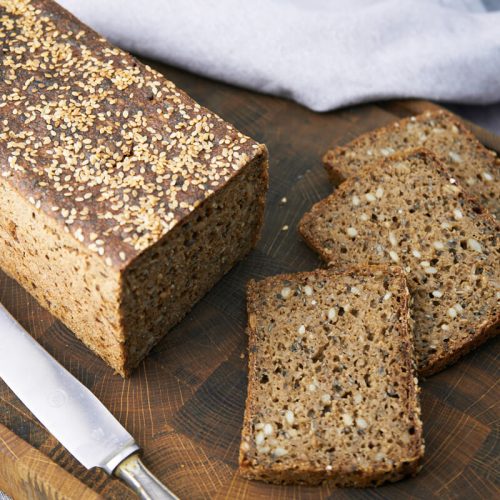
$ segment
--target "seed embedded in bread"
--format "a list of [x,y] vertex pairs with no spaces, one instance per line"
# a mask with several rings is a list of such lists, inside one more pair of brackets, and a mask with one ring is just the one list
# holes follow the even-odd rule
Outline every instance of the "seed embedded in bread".
[[[276,483],[318,484],[326,479],[343,486],[369,486],[397,480],[408,474],[417,473],[423,452],[422,430],[414,369],[413,347],[408,308],[409,297],[404,274],[398,267],[372,266],[347,269],[341,271],[327,270],[272,277],[259,282],[251,281],[248,286],[249,383],[240,454],[240,472],[244,477]],[[281,293],[284,288],[291,290],[285,296]]]
[[[454,177],[496,217],[500,219],[500,161],[495,152],[487,149],[478,141],[472,133],[455,115],[443,110],[425,112],[417,116],[401,120],[362,135],[344,146],[331,149],[323,157],[325,167],[332,181],[336,184],[357,173],[363,166],[409,148],[423,147],[433,152],[446,166]],[[366,194],[367,201],[373,201],[376,196],[376,192]],[[360,199],[356,194],[352,199],[353,206]]]
[[[432,153],[425,150],[414,150],[391,157],[364,168],[339,186],[333,194],[317,204],[301,220],[300,231],[307,242],[325,261],[344,266],[356,263],[399,263],[408,274],[409,287],[413,297],[413,318],[415,322],[415,339],[419,370],[422,375],[430,375],[452,363],[472,348],[498,332],[497,326],[500,316],[497,293],[499,285],[499,261],[498,224],[491,215],[466,195],[456,181]],[[361,200],[363,193],[371,192],[379,186],[385,187],[384,196],[375,203],[363,201],[355,208],[347,202],[357,195]],[[354,241],[348,234],[348,229],[360,212],[369,214],[369,219],[362,225],[358,225],[358,235]]]

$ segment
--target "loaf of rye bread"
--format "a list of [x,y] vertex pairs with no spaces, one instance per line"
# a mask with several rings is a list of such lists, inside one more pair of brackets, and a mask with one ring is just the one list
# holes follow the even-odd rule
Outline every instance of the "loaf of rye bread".
[[500,219],[500,162],[495,152],[485,148],[456,116],[443,110],[437,110],[401,120],[387,126],[362,135],[346,145],[328,151],[323,158],[325,167],[332,181],[336,184],[355,174],[360,168],[377,160],[409,148],[423,147],[432,151],[446,166],[450,172],[469,192],[473,196],[494,215]]
[[396,155],[364,168],[339,186],[333,194],[318,203],[302,218],[299,229],[306,241],[326,261],[338,265],[369,262],[373,264],[396,263],[402,266],[408,276],[408,284],[413,300],[412,310],[418,365],[421,375],[429,375],[456,361],[460,356],[498,332],[500,287],[500,248],[498,238],[499,225],[491,215],[465,194],[461,187],[432,153],[425,150],[414,150]]
[[318,484],[326,479],[339,486],[373,486],[416,473],[424,450],[417,383],[414,372],[413,344],[409,319],[409,295],[403,271],[399,267],[367,266],[342,270],[324,270],[272,277],[259,282],[250,282],[248,290],[249,382],[240,453],[240,472],[244,477],[276,483]]
[[256,244],[262,222],[268,178],[266,148],[240,133],[219,117],[200,106],[163,76],[107,42],[51,0],[0,1],[2,63],[0,69],[0,265],[117,372],[125,377],[144,357],[153,345],[240,259]]

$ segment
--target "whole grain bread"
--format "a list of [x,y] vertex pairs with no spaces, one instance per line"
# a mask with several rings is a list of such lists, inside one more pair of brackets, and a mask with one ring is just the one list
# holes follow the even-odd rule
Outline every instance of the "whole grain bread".
[[153,346],[256,242],[262,224],[267,180],[267,149],[244,135],[210,111],[200,106],[163,76],[107,42],[51,0],[0,0],[1,51],[0,78],[0,265],[120,374],[127,376]]
[[455,115],[443,110],[437,110],[401,120],[387,126],[362,135],[346,145],[329,150],[323,157],[325,167],[332,181],[336,184],[357,173],[360,168],[377,160],[409,148],[423,147],[432,151],[443,162],[454,177],[495,216],[500,219],[500,162],[495,152],[485,148],[465,125]]
[[340,486],[373,486],[416,473],[424,450],[417,383],[414,373],[413,343],[409,321],[409,296],[404,274],[399,267],[373,266],[275,276],[259,282],[251,281],[248,286],[249,380],[240,452],[240,472],[244,477],[275,483],[318,484],[326,479]]
[[364,168],[339,186],[332,195],[316,204],[301,220],[299,229],[308,244],[326,261],[338,265],[369,262],[374,264],[395,263],[401,265],[408,275],[408,285],[413,298],[412,316],[415,321],[415,340],[419,371],[423,375],[430,375],[452,363],[471,349],[497,333],[500,316],[499,301],[500,266],[499,261],[498,224],[489,213],[466,195],[461,187],[432,153],[425,150],[415,150],[399,154]]

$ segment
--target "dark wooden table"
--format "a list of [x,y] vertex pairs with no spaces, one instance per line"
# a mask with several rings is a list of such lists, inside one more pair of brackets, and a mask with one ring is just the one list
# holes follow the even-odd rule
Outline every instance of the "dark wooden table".
[[[295,230],[300,217],[314,203],[332,190],[319,160],[328,146],[345,142],[366,131],[401,117],[436,106],[425,102],[387,102],[354,107],[327,114],[315,114],[291,102],[238,89],[161,65],[154,65],[201,103],[235,124],[241,130],[268,145],[271,159],[271,172],[265,228],[257,249],[243,262],[237,265],[153,351],[129,380],[119,378],[9,278],[0,272],[0,299],[29,332],[100,399],[143,445],[145,462],[182,498],[271,498],[275,499],[304,498],[500,498],[499,481],[499,341],[495,339],[443,372],[422,383],[423,416],[426,441],[426,457],[423,469],[417,477],[373,490],[333,490],[327,486],[317,488],[272,486],[240,479],[236,473],[239,439],[246,389],[246,353],[244,291],[246,280],[283,272],[314,269],[321,262],[303,243]],[[19,497],[115,498],[120,500],[132,497],[127,488],[98,470],[86,471],[47,432],[2,382],[0,382],[0,486]],[[485,144],[500,151],[500,139],[477,128],[476,133]]]

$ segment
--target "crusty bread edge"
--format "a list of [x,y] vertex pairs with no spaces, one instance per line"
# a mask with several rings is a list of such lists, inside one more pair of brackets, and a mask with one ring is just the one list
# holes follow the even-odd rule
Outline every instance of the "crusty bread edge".
[[257,282],[251,279],[247,285],[248,339],[248,386],[242,431],[242,443],[245,436],[251,435],[251,417],[253,413],[253,393],[257,380],[252,376],[256,371],[256,361],[255,351],[256,345],[255,316],[252,305],[258,292],[259,283],[281,280],[296,280],[311,275],[332,277],[360,273],[368,274],[377,270],[392,271],[395,279],[399,279],[403,285],[399,321],[401,329],[402,347],[406,352],[408,380],[408,411],[415,428],[415,454],[411,457],[406,457],[396,464],[382,468],[376,471],[368,470],[349,471],[345,470],[329,471],[315,468],[299,466],[295,469],[267,470],[252,466],[245,461],[245,453],[241,445],[239,452],[239,474],[246,479],[262,480],[274,484],[293,484],[316,485],[326,481],[340,487],[364,487],[377,486],[387,482],[394,482],[408,476],[415,476],[420,470],[424,452],[423,434],[420,413],[419,388],[417,379],[410,316],[410,297],[404,271],[399,266],[383,265],[355,265],[337,269],[331,268],[293,274],[276,275]]
[[[462,188],[460,184],[451,176],[442,162],[438,159],[434,153],[424,148],[415,148],[396,153],[387,158],[376,160],[372,163],[361,168],[357,174],[347,179],[338,186],[337,190],[326,198],[316,203],[301,219],[298,226],[299,232],[308,246],[314,251],[329,265],[335,264],[332,256],[324,252],[321,244],[309,230],[309,221],[315,218],[315,215],[329,199],[350,188],[357,178],[390,161],[404,160],[415,155],[423,155],[431,159],[436,165],[436,171],[449,182],[452,178],[454,184],[461,188],[461,193],[466,203],[470,204],[475,212],[499,230],[499,224],[493,216]],[[491,317],[480,325],[477,334],[471,339],[467,341],[447,356],[440,356],[435,358],[432,363],[417,369],[420,377],[428,377],[444,369],[469,352],[500,333],[500,314]]]

